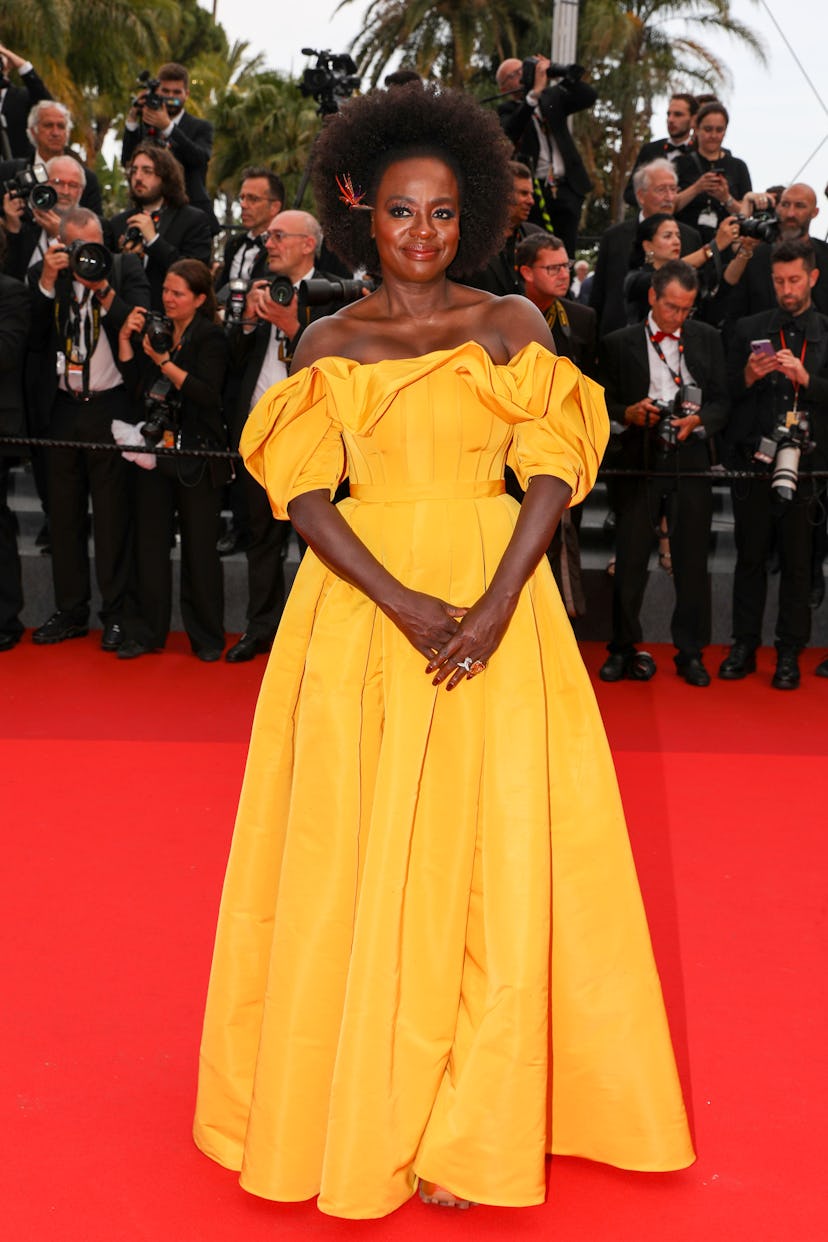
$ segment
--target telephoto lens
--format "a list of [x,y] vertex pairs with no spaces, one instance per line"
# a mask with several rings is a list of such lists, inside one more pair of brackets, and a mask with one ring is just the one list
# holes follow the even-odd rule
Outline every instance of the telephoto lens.
[[272,281],[269,288],[269,291],[272,301],[282,306],[286,306],[291,303],[295,295],[295,290],[293,284],[288,277],[277,275]]

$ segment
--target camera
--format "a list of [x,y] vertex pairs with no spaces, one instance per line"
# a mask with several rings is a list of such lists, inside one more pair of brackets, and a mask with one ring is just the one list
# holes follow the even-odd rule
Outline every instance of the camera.
[[778,218],[773,210],[757,212],[751,217],[738,217],[738,228],[739,236],[758,240],[770,244],[778,240],[780,229]]
[[771,487],[777,498],[784,502],[792,501],[797,490],[801,455],[810,451],[815,447],[810,438],[810,426],[806,415],[799,415],[797,420],[790,425],[786,423],[778,425],[769,436],[762,436],[754,453],[754,460],[768,465],[772,464]]
[[149,70],[144,70],[138,74],[136,80],[141,88],[138,94],[131,100],[131,106],[137,110],[140,114],[145,106],[152,110],[158,110],[165,107],[170,118],[174,117],[183,108],[183,101],[174,97],[169,97],[158,93],[161,83],[160,79],[152,77]]
[[147,445],[158,445],[163,439],[170,447],[174,447],[174,435],[178,428],[181,398],[168,379],[159,376],[149,391],[145,394],[144,401],[146,417],[141,431]]
[[272,301],[281,306],[287,306],[292,302],[295,295],[295,290],[292,281],[287,277],[283,275],[277,275],[272,280],[269,287],[269,293]]
[[162,313],[150,310],[146,313],[144,322],[143,333],[154,353],[169,353],[173,347],[174,333],[172,321]]
[[678,443],[677,436],[678,429],[673,425],[671,420],[677,415],[677,401],[666,401],[652,398],[652,403],[656,408],[659,414],[659,420],[651,429],[660,448],[667,452],[675,449]]
[[137,246],[143,246],[145,241],[144,236],[140,228],[136,225],[128,225],[124,232],[121,244],[123,248],[128,245]]
[[300,282],[300,296],[304,306],[326,306],[339,307],[360,300],[365,289],[372,293],[377,287],[376,282],[369,278],[357,279],[329,279],[321,277],[316,277]]
[[43,164],[38,163],[26,168],[21,169],[11,178],[0,185],[0,191],[3,195],[8,194],[11,199],[24,199],[31,210],[50,211],[59,200],[56,191],[48,182],[48,172]]
[[247,297],[250,287],[250,282],[242,278],[237,278],[229,281],[227,286],[228,293],[224,309],[224,324],[225,328],[239,325],[245,322],[244,315]]
[[69,257],[69,265],[73,275],[79,279],[93,283],[103,280],[108,276],[112,266],[112,256],[106,247],[99,243],[76,239],[61,248]]
[[[562,84],[575,85],[583,76],[585,71],[583,67],[577,64],[565,65],[550,63],[546,68],[547,81],[557,78],[562,79]],[[537,56],[523,59],[521,77],[521,89],[525,95],[532,91],[534,86],[536,66],[538,62]]]
[[309,48],[301,48],[302,55],[316,57],[316,66],[305,68],[299,85],[301,93],[305,96],[312,96],[317,102],[319,115],[326,115],[336,113],[342,100],[349,98],[359,86],[360,78],[357,74],[357,66],[349,54],[334,54],[327,50],[319,51]]

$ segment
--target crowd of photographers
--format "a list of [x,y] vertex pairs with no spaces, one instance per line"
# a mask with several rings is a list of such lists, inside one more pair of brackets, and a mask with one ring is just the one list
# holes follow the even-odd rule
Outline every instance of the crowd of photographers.
[[[190,82],[185,67],[170,63],[144,79],[126,119],[122,151],[130,207],[105,221],[98,182],[70,147],[71,116],[22,57],[0,46],[0,186],[3,226],[0,230],[0,435],[41,438],[28,455],[46,520],[38,538],[51,553],[56,611],[32,632],[37,645],[86,635],[90,622],[89,502],[104,649],[123,660],[163,650],[172,611],[171,545],[181,539],[181,617],[194,653],[204,661],[244,662],[269,649],[284,601],[287,524],[274,521],[263,490],[219,451],[236,446],[249,411],[266,389],[285,375],[303,325],[367,290],[369,277],[341,269],[310,212],[286,209],[283,182],[269,167],[249,167],[240,176],[240,225],[221,237],[205,184],[213,129],[186,110]],[[735,681],[756,670],[770,562],[780,570],[774,687],[794,690],[800,682],[799,653],[809,640],[812,609],[822,602],[828,430],[828,246],[810,233],[818,211],[816,193],[803,183],[754,191],[747,166],[724,146],[729,116],[722,102],[679,93],[669,101],[665,137],[643,146],[625,194],[630,217],[603,232],[593,263],[575,260],[583,203],[592,185],[567,120],[597,100],[579,65],[557,66],[538,56],[504,61],[497,71],[500,122],[512,148],[513,195],[502,251],[471,282],[492,293],[528,296],[546,317],[559,351],[604,385],[613,429],[605,464],[614,540],[612,634],[602,679],[649,681],[656,663],[641,647],[640,613],[652,552],[672,579],[675,592],[672,632],[677,672],[693,687],[710,684],[704,656],[711,628],[709,550],[716,468],[740,472],[731,484],[736,546],[731,648],[717,673]],[[23,600],[14,519],[6,500],[14,448],[0,446],[0,652],[20,641]],[[221,555],[244,550],[248,567],[248,619],[244,634],[225,651]],[[576,512],[566,516],[550,554],[570,616],[584,611]],[[347,94],[355,84],[347,56],[333,76],[322,63],[312,94]],[[123,452],[90,447],[116,442]]]

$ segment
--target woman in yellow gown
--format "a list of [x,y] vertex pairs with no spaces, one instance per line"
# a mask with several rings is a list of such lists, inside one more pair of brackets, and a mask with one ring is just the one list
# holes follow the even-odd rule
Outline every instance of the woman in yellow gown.
[[[305,331],[288,379],[265,394],[245,428],[241,451],[281,518],[287,514],[310,545],[284,613],[262,687],[221,906],[201,1050],[195,1139],[207,1155],[240,1172],[244,1189],[274,1200],[317,1198],[322,1212],[357,1218],[388,1214],[420,1187],[428,1201],[526,1205],[544,1200],[544,1154],[552,1150],[646,1171],[686,1167],[693,1155],[664,1009],[611,760],[594,698],[544,553],[564,507],[582,500],[593,483],[609,430],[600,390],[553,350],[546,323],[526,298],[494,298],[446,277],[478,268],[501,243],[510,176],[497,122],[465,96],[415,86],[353,100],[324,128],[315,157],[315,193],[328,239],[351,262],[382,270],[380,290]],[[503,470],[507,460],[528,492],[520,508],[504,491]],[[334,508],[330,497],[347,473],[351,496]]]

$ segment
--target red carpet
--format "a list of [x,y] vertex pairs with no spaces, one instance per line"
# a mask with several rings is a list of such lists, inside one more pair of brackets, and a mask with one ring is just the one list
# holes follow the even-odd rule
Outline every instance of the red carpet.
[[[540,1209],[445,1212],[412,1202],[383,1222],[342,1222],[323,1217],[312,1204],[273,1205],[245,1195],[231,1174],[199,1155],[189,1138],[201,1013],[220,885],[262,661],[235,667],[199,664],[177,635],[168,654],[125,664],[100,652],[94,635],[51,649],[35,649],[28,640],[0,659],[4,863],[0,885],[0,952],[3,962],[2,1076],[3,1108],[0,1184],[3,1237],[59,1242],[271,1242],[275,1239],[543,1238],[561,1242],[811,1242],[824,1237],[828,1212],[823,1155],[826,1126],[826,752],[828,748],[828,684],[811,676],[817,653],[803,660],[803,689],[788,695],[769,690],[772,654],[764,652],[758,676],[701,691],[675,677],[666,648],[655,652],[662,670],[648,685],[597,686],[620,776],[700,1157],[692,1169],[673,1175],[629,1174],[575,1160],[553,1161],[548,1202]],[[592,646],[584,654],[593,673],[604,653]]]

